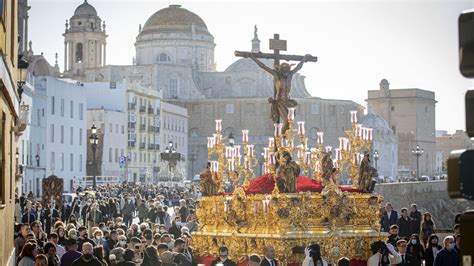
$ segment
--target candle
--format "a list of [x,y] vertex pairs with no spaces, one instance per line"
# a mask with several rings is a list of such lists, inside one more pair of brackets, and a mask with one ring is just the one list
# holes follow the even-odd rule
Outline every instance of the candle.
[[368,140],[371,141],[373,140],[373,128],[369,128],[368,137],[369,137]]
[[303,121],[299,121],[298,123],[297,121],[298,128],[297,133],[301,136],[303,136],[305,133],[305,126],[304,128],[305,122]]
[[281,135],[282,128],[282,124],[280,123],[275,123],[274,126],[275,130],[274,128],[274,136],[277,137]]
[[248,145],[247,150],[247,156],[252,157],[253,157],[254,151],[254,145]]
[[208,143],[207,144],[207,148],[210,149],[213,147],[212,142],[212,137],[207,137]]
[[351,123],[353,124],[357,123],[357,112],[355,109],[354,111],[350,111],[351,117]]
[[274,138],[270,138],[268,139],[269,141],[269,146],[268,144],[269,148],[273,148],[274,146]]
[[350,150],[350,142],[348,138],[344,138],[345,146],[345,150],[348,151]]
[[274,165],[275,163],[275,159],[276,159],[273,152],[269,152],[270,160],[270,164]]
[[299,146],[298,144],[297,157],[298,159],[302,159],[303,158],[304,148],[303,150],[303,146],[301,143]]
[[241,156],[241,147],[240,145],[236,145],[234,149],[235,149],[235,157],[240,158]]
[[357,124],[356,127],[356,136],[360,138],[361,138],[362,134],[362,126],[361,124]]
[[339,137],[339,149],[343,149],[343,145],[344,147],[343,142],[343,138],[341,137]]
[[323,142],[323,138],[324,132],[317,132],[317,144],[322,144]]
[[269,158],[269,149],[265,147],[264,150],[264,156],[265,160],[268,160]]
[[221,132],[222,128],[222,120],[215,120],[216,124],[216,132],[219,132],[217,133]]
[[243,131],[242,129],[242,136],[243,142],[244,144],[248,143],[248,136],[249,130],[244,129]]
[[295,116],[295,108],[288,108],[288,120],[293,121]]
[[311,161],[311,152],[307,151],[305,153],[306,157],[305,155],[305,164],[309,164]]

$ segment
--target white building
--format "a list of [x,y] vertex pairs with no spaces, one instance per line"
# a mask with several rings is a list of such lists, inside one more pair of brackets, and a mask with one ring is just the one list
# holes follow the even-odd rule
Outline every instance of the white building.
[[[180,179],[187,177],[187,173],[186,164],[188,152],[188,116],[187,109],[179,106],[164,102],[161,102],[161,144],[161,152],[164,152],[171,141],[173,143],[173,147],[181,156],[181,161],[177,165],[172,177],[182,178]],[[164,174],[168,168],[164,168]]]

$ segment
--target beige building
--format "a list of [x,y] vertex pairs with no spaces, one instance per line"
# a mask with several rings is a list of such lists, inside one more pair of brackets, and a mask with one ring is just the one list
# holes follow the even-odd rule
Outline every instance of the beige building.
[[384,78],[380,83],[380,90],[369,90],[367,102],[369,110],[381,116],[388,124],[392,130],[398,137],[398,175],[416,174],[416,157],[412,155],[412,150],[418,145],[425,151],[419,159],[420,175],[433,175],[436,167],[435,117],[435,108],[436,102],[434,92],[418,89],[390,89],[388,81]]
[[15,155],[17,151],[17,139],[20,133],[21,126],[19,118],[21,117],[19,104],[20,96],[18,91],[17,80],[20,78],[18,68],[19,64],[18,55],[18,9],[19,5],[17,0],[3,1],[2,8],[2,18],[0,21],[0,48],[2,55],[0,62],[0,233],[1,237],[0,242],[0,265],[15,265],[15,251],[13,243],[14,235],[14,226],[15,184],[18,171],[17,164],[18,163]]
[[446,166],[446,162],[449,155],[451,151],[455,150],[466,149],[470,149],[473,147],[473,143],[464,130],[456,130],[455,134],[448,134],[446,133],[436,137],[436,150],[440,155],[440,161],[441,165],[437,167],[439,169],[443,172],[447,171]]

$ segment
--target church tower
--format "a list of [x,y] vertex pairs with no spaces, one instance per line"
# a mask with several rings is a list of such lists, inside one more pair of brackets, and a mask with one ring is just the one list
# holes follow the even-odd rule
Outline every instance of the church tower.
[[97,14],[96,9],[85,0],[84,2],[76,8],[74,14],[68,22],[66,19],[64,38],[65,38],[64,59],[64,72],[65,76],[73,77],[74,76],[84,76],[84,69],[100,67],[106,65],[106,37],[105,24]]

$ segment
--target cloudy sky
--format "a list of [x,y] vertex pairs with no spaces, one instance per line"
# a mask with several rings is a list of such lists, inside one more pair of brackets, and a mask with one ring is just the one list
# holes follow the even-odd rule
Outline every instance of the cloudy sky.
[[[288,54],[311,54],[319,57],[318,63],[307,63],[301,72],[306,76],[306,85],[312,96],[336,99],[350,99],[364,105],[368,89],[378,89],[378,84],[383,77],[389,80],[391,88],[417,88],[434,91],[438,102],[436,110],[436,128],[452,131],[464,128],[464,94],[474,83],[460,75],[458,69],[457,38],[457,19],[461,11],[474,8],[474,0],[463,1],[449,0],[438,1],[418,0],[394,1],[261,1],[203,1],[117,0],[89,0],[107,25],[107,63],[116,65],[131,64],[135,54],[134,43],[138,30],[154,12],[171,4],[179,4],[198,15],[204,20],[216,43],[215,57],[218,70],[223,70],[237,59],[233,55],[233,50],[250,50],[254,24],[258,24],[258,30],[262,51],[268,52],[268,39],[277,33],[288,42]],[[75,8],[85,0],[30,0],[29,36],[36,54],[43,52],[50,62],[54,64],[54,53],[59,53],[59,67],[63,67],[64,44],[62,34],[65,28],[65,21],[71,17]]]

